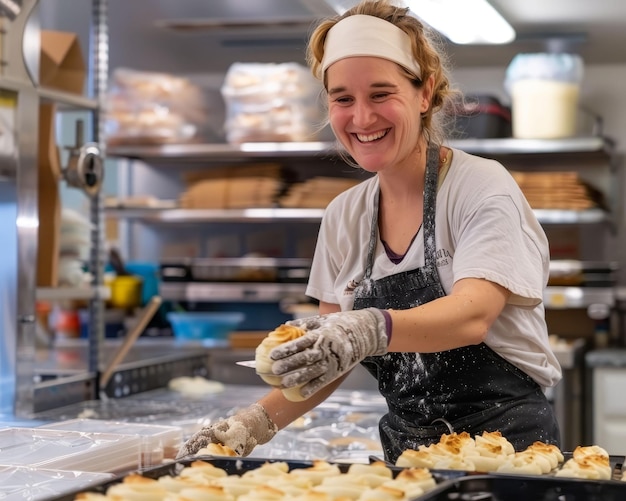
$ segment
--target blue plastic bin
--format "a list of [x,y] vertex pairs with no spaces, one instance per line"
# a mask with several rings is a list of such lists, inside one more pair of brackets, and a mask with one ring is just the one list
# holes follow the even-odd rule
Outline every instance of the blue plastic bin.
[[175,338],[179,341],[187,342],[188,341],[200,342],[206,346],[227,346],[229,342],[229,335],[244,319],[245,315],[240,312],[168,312],[167,318],[171,325]]

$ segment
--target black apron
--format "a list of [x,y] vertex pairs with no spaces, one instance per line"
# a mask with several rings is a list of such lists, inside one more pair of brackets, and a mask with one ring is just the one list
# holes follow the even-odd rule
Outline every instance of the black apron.
[[[539,386],[533,379],[483,344],[475,345],[434,353],[390,353],[380,356],[366,358],[362,363],[377,380],[380,392],[386,399],[389,411],[380,421],[379,428],[386,460],[394,462],[405,449],[412,449],[439,441],[443,433],[467,431],[472,437],[486,431],[500,431],[518,451],[537,441],[559,444],[559,429],[550,404]],[[442,297],[445,293],[440,283],[436,266],[435,213],[439,160],[439,146],[430,146],[428,150],[425,180],[422,230],[424,241],[425,263],[423,267],[373,280],[371,276],[378,240],[378,194],[376,197],[365,274],[355,291],[354,309],[373,307],[384,309],[408,309]]]

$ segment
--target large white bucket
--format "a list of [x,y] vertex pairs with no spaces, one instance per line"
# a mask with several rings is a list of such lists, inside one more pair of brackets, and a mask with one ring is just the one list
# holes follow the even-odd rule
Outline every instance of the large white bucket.
[[538,53],[536,54],[517,54],[507,68],[505,85],[511,97],[512,117],[512,135],[517,138],[534,139],[551,139],[571,137],[577,134],[577,118],[581,83],[583,74],[583,63],[581,58],[575,54],[555,53]]
[[512,110],[512,133],[515,138],[543,138],[550,139],[570,137],[575,135],[577,130],[577,115],[580,85],[570,82],[529,79],[515,81],[511,86]]

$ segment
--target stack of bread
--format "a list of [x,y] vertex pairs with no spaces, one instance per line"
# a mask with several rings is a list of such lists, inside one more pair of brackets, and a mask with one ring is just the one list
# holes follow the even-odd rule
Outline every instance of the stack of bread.
[[357,179],[318,176],[302,182],[291,185],[286,193],[279,198],[279,206],[287,208],[324,208],[338,195],[344,191],[360,183],[362,181]]
[[79,494],[76,499],[84,501],[129,500],[149,499],[153,501],[192,501],[196,500],[233,501],[305,501],[309,500],[328,501],[339,499],[362,501],[386,500],[409,501],[434,488],[437,483],[427,469],[412,468],[403,470],[394,477],[392,470],[382,462],[367,464],[353,464],[343,473],[337,465],[322,461],[314,461],[310,467],[290,469],[288,463],[280,461],[262,463],[259,467],[246,470],[240,474],[230,474],[225,470],[205,461],[197,460],[184,467],[175,475],[164,475],[156,479],[134,474],[125,477],[122,482],[110,486],[104,494],[88,493]]
[[180,197],[180,207],[188,209],[231,209],[257,207],[262,209],[275,206],[279,195],[283,189],[282,169],[280,165],[271,163],[265,164],[255,164],[212,169],[186,175],[187,188]]
[[584,210],[604,206],[601,193],[588,183],[581,179],[578,173],[571,171],[569,172],[511,172],[531,206],[536,209]]

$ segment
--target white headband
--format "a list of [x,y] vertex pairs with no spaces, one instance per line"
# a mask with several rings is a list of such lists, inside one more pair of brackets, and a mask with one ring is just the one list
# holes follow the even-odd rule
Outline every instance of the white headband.
[[419,65],[412,54],[410,37],[407,33],[391,23],[375,16],[363,15],[353,15],[343,19],[334,25],[327,33],[324,48],[324,54],[321,65],[323,74],[331,64],[347,57],[370,56],[383,58],[397,63],[411,71],[421,78],[421,70]]

